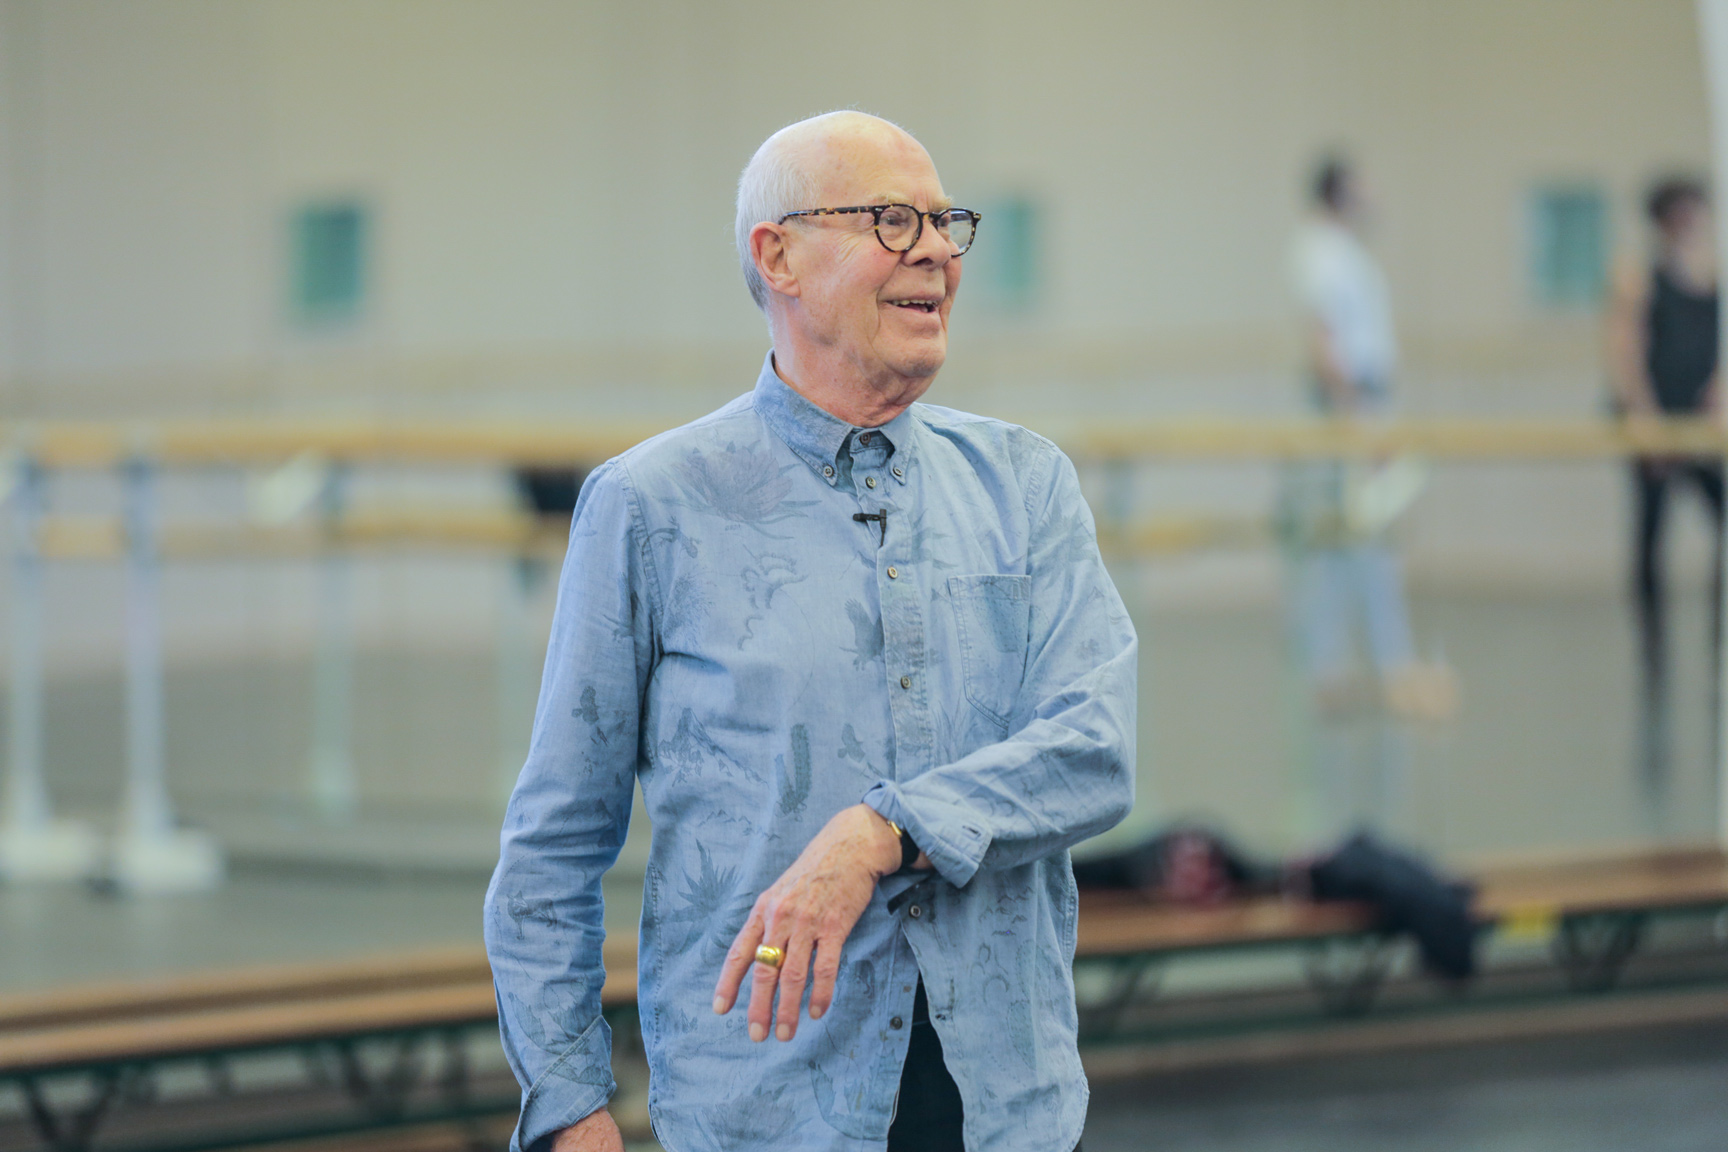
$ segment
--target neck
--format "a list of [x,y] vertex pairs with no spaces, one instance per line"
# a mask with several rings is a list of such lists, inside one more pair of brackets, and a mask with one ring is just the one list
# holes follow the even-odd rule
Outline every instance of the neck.
[[1659,258],[1660,262],[1687,287],[1699,291],[1713,289],[1716,279],[1716,258],[1712,237],[1705,236],[1696,239],[1686,238],[1664,244]]
[[895,376],[879,382],[865,379],[840,367],[812,363],[812,358],[799,356],[798,350],[775,347],[773,368],[780,379],[803,397],[837,418],[855,427],[874,428],[889,423],[914,403],[928,387],[930,378],[903,379]]

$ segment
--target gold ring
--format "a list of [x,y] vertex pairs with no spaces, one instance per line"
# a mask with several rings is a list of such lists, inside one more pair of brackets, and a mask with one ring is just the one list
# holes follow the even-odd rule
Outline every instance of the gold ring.
[[755,951],[755,962],[779,970],[786,956],[782,948],[769,945],[762,945]]

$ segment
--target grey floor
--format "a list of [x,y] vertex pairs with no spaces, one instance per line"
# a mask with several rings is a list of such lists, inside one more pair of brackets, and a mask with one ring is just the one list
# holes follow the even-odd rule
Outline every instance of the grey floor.
[[[1224,610],[1137,605],[1142,654],[1138,804],[1116,839],[1130,838],[1175,817],[1215,821],[1265,852],[1307,849],[1364,820],[1447,861],[1512,853],[1570,851],[1636,842],[1713,840],[1718,821],[1717,772],[1712,761],[1702,595],[1681,596],[1674,613],[1674,755],[1665,772],[1653,775],[1639,764],[1630,614],[1617,594],[1416,594],[1412,613],[1423,650],[1443,653],[1460,677],[1464,707],[1445,724],[1316,723],[1285,657],[1283,623],[1275,605]],[[217,829],[238,856],[344,858],[343,840],[391,860],[483,870],[495,849],[499,813],[522,741],[499,727],[495,653],[365,653],[356,672],[353,750],[362,818],[338,827],[308,818],[309,668],[291,663],[222,664],[173,670],[167,682],[169,780],[185,817]],[[61,810],[111,822],[122,791],[123,684],[111,673],[50,684],[48,746],[50,784]]]
[[1717,1152],[1728,1147],[1728,1030],[1717,1026],[1412,1054],[1313,1061],[1271,1068],[1195,1073],[1097,1086],[1084,1141],[1088,1152],[1349,1152],[1396,1148],[1404,1152]]
[[119,898],[80,885],[62,884],[0,890],[0,992],[21,992],[60,984],[161,975],[210,968],[320,960],[479,942],[484,879],[477,877],[423,877],[399,880],[241,873],[216,892],[208,895]]

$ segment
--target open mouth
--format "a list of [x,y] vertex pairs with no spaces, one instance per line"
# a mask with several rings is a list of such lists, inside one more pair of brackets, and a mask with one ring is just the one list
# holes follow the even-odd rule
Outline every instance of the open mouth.
[[925,313],[934,313],[938,306],[936,301],[911,299],[886,301],[892,306],[909,309]]

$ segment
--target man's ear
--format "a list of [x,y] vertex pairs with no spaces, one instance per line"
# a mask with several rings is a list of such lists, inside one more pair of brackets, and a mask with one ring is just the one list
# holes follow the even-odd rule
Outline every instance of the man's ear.
[[782,295],[793,297],[800,295],[797,277],[791,269],[786,231],[783,226],[766,222],[756,224],[749,236],[751,254],[758,272],[771,290]]

